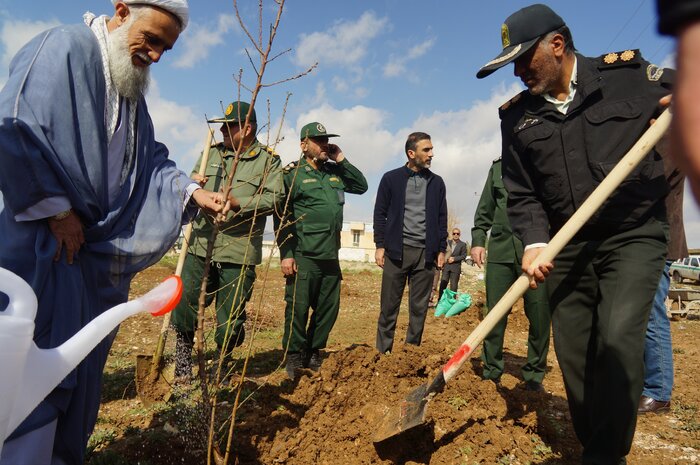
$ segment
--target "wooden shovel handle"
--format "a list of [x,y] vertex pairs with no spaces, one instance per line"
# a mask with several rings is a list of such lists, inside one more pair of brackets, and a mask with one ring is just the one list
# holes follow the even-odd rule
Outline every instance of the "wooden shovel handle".
[[[168,312],[164,317],[160,332],[159,338],[153,358],[151,366],[151,376],[157,375],[160,365],[160,361],[163,354],[166,341],[166,335],[170,324],[171,312]],[[186,225],[184,233],[182,246],[176,267],[175,274],[180,277],[186,257],[189,244],[189,239],[193,230],[192,221]],[[213,138],[213,130],[208,127],[201,160],[198,170],[199,175],[204,175]]]
[[[565,224],[550,241],[533,262],[534,266],[544,263],[553,261],[555,257],[609,197],[621,183],[645,157],[650,150],[655,146],[669,127],[671,120],[671,113],[667,108],[656,121],[640,138]],[[467,338],[442,370],[445,382],[449,381],[459,370],[465,361],[501,319],[505,316],[515,303],[529,289],[529,276],[524,272],[508,290],[505,294]]]

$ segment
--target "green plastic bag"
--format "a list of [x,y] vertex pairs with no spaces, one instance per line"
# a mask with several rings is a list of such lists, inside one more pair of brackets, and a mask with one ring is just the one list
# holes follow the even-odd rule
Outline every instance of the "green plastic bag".
[[435,311],[434,316],[438,317],[443,315],[450,310],[456,301],[456,292],[449,289],[445,289],[436,307]]
[[468,308],[471,305],[472,299],[469,293],[460,293],[456,301],[445,314],[445,317],[450,317],[458,314],[462,312]]

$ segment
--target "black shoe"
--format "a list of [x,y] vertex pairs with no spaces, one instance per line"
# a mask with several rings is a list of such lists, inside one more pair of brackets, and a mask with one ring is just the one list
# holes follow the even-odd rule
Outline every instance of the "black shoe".
[[293,380],[297,378],[297,370],[302,369],[304,360],[303,354],[300,352],[290,352],[287,354],[286,371],[289,378]]
[[650,397],[643,395],[640,400],[638,407],[638,414],[653,413],[661,413],[670,411],[671,401],[658,401]]
[[187,380],[192,379],[192,372],[193,368],[192,357],[193,344],[192,339],[185,333],[176,332],[175,359],[175,378],[179,380]]
[[525,382],[525,389],[526,391],[537,392],[542,392],[545,390],[544,389],[541,383],[533,380],[531,380]]
[[322,356],[319,350],[312,350],[307,366],[310,369],[316,372],[320,370],[322,363]]

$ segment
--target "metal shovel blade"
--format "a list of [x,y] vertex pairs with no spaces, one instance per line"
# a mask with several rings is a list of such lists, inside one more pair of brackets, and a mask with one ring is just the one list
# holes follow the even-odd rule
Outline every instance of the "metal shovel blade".
[[386,413],[378,430],[374,437],[373,442],[378,443],[403,432],[423,424],[425,417],[427,408],[428,398],[427,394],[428,384],[426,383],[413,390],[398,406],[393,407]]

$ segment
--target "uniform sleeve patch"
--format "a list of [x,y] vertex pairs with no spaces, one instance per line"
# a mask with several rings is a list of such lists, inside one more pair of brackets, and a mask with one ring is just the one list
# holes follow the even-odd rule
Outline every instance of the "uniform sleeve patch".
[[664,72],[664,69],[657,66],[653,64],[649,64],[646,71],[647,76],[649,81],[659,81],[662,76]]

